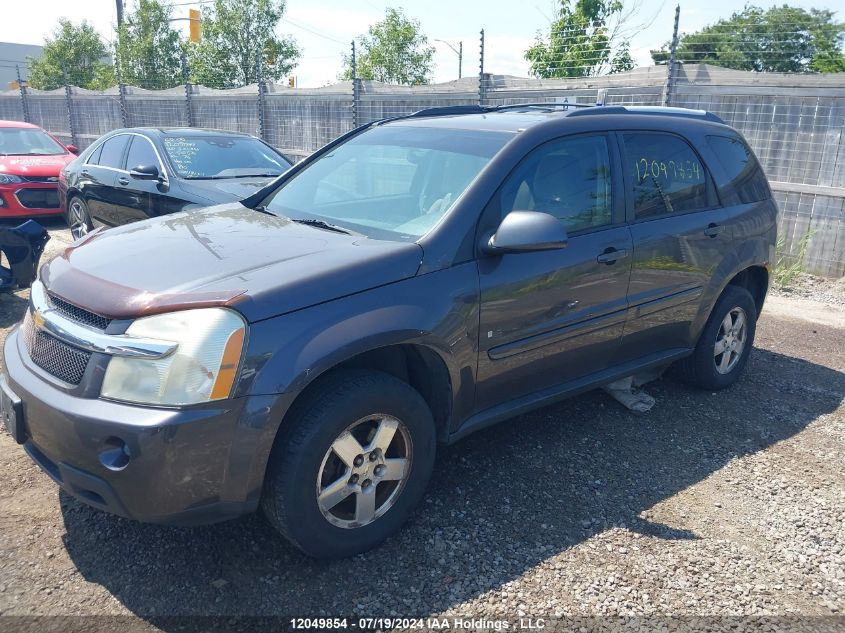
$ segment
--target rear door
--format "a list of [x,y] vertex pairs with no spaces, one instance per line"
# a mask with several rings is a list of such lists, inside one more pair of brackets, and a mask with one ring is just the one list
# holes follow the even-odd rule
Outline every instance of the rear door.
[[125,155],[131,137],[127,134],[118,134],[111,137],[104,142],[101,151],[92,153],[92,158],[97,156],[97,165],[85,165],[82,172],[83,178],[91,180],[85,189],[86,193],[86,200],[92,221],[95,226],[111,226],[109,219],[116,201],[115,185],[117,178],[127,175],[123,168]]
[[630,310],[623,341],[623,360],[630,360],[694,345],[691,339],[692,322],[698,312],[706,285],[731,246],[731,235],[726,212],[720,207],[711,176],[702,160],[687,140],[676,134],[648,131],[618,133],[622,151],[627,197],[627,211],[633,242],[633,264],[628,295]]
[[511,210],[543,211],[559,218],[570,236],[566,249],[479,257],[478,263],[480,282],[480,333],[476,409],[482,410],[613,366],[621,339],[626,312],[626,294],[630,274],[632,246],[629,231],[625,225],[620,183],[612,175],[619,170],[613,138],[606,134],[590,134],[559,138],[533,150],[508,177],[485,211],[484,225],[489,223],[488,213],[493,215],[493,227]]
[[79,187],[88,208],[89,213],[95,226],[99,226],[103,224],[102,218],[111,200],[113,186],[125,152],[128,136],[124,134],[118,134],[107,139],[97,148],[91,154],[80,170]]

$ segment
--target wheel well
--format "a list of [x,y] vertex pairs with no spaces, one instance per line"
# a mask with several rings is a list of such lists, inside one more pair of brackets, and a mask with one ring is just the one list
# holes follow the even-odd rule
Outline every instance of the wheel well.
[[735,285],[745,288],[751,295],[754,300],[758,316],[762,308],[764,300],[766,296],[769,284],[769,274],[767,268],[760,266],[753,266],[743,270],[738,273],[730,280],[728,285]]
[[452,395],[452,387],[448,368],[440,356],[428,348],[422,346],[409,344],[400,344],[379,348],[362,353],[343,362],[324,373],[313,383],[307,389],[320,382],[323,377],[336,370],[353,368],[380,371],[391,375],[405,382],[418,391],[428,405],[435,421],[438,438],[444,442],[448,434]]

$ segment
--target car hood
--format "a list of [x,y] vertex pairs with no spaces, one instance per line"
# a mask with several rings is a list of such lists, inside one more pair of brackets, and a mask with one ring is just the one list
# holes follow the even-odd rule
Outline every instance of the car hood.
[[111,318],[123,319],[186,308],[225,305],[235,307],[250,321],[261,320],[414,276],[420,265],[423,249],[415,243],[381,241],[329,231],[296,223],[287,218],[268,215],[235,203],[176,214],[89,234],[40,269],[40,277],[50,293],[80,307]]
[[77,157],[72,154],[61,154],[59,155],[37,156],[15,155],[0,155],[0,172],[27,177],[45,177],[58,176],[61,169]]
[[222,203],[239,201],[251,195],[272,181],[275,177],[252,177],[250,178],[230,178],[218,180],[183,180],[183,187],[188,191],[196,195],[218,204]]

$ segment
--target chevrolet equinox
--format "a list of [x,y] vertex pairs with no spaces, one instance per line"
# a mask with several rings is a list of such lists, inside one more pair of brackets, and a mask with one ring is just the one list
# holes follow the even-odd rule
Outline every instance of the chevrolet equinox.
[[316,558],[344,557],[373,547],[400,527],[424,494],[439,443],[449,443],[498,421],[642,371],[674,366],[688,382],[711,391],[728,387],[740,377],[750,353],[775,251],[777,208],[759,164],[743,138],[712,113],[678,109],[524,104],[519,106],[438,108],[362,126],[332,142],[245,200],[89,233],[40,269],[23,323],[5,340],[1,407],[8,431],[37,464],[68,493],[97,508],[140,521],[186,524],[217,522],[261,508],[269,521],[297,547]]

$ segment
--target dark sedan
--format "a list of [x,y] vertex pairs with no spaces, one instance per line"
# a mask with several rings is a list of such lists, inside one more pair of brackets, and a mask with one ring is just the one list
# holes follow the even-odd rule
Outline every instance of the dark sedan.
[[59,183],[59,199],[74,237],[78,239],[97,226],[109,227],[185,210],[240,200],[250,195],[287,170],[292,163],[263,141],[246,134],[194,128],[133,128],[113,131],[97,140],[61,172]]

